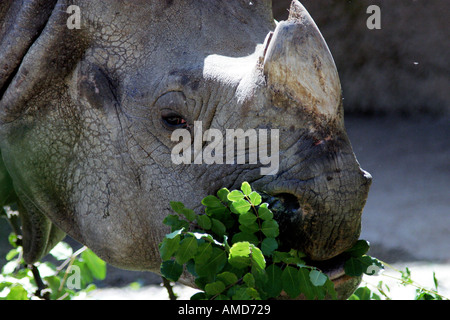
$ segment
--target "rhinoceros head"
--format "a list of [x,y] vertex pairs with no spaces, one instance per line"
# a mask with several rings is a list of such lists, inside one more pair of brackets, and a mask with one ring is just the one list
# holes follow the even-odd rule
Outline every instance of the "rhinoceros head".
[[[0,16],[5,22],[0,34],[2,63],[1,67],[0,144],[4,164],[0,162],[0,177],[12,185],[23,221],[25,257],[30,263],[40,258],[66,233],[88,246],[106,261],[122,268],[159,271],[158,245],[167,231],[162,221],[170,211],[169,201],[181,201],[188,207],[199,210],[201,199],[223,187],[236,188],[244,181],[249,181],[253,188],[265,193],[270,201],[281,203],[286,211],[278,215],[283,241],[307,254],[311,261],[330,260],[352,246],[359,237],[361,214],[372,178],[359,167],[345,132],[340,81],[332,56],[316,25],[299,2],[293,1],[288,21],[274,23],[270,1],[138,1],[73,1],[80,13],[80,29],[68,27],[67,1],[31,1],[20,8],[15,1],[6,1]],[[257,133],[256,151],[244,146],[228,159],[225,144],[213,145],[213,141],[227,143],[227,132],[240,129],[248,134]],[[183,160],[178,150],[182,136],[173,137],[177,129],[183,129],[193,152]]]

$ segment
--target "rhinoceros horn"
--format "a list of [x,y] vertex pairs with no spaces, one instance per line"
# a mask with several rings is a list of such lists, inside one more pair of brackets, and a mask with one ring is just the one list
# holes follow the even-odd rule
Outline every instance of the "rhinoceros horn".
[[335,63],[328,47],[318,28],[305,8],[297,1],[293,1],[290,10],[289,20],[279,23],[271,36],[266,41],[267,45],[264,57],[264,73],[266,77],[268,86],[275,92],[281,92],[307,111],[313,112],[326,118],[327,122],[337,117],[340,112],[341,98],[341,87]]

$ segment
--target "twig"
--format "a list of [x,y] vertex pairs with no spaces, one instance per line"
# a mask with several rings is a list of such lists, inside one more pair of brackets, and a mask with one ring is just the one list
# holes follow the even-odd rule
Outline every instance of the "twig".
[[177,296],[176,295],[173,291],[173,286],[171,284],[169,280],[164,277],[162,277],[164,287],[167,289],[169,296],[170,300],[177,300]]
[[49,300],[49,298],[47,294],[42,295],[42,291],[46,289],[47,287],[44,283],[40,275],[38,268],[34,265],[28,265],[28,268],[31,269],[32,273],[38,287],[38,288],[35,294],[37,297],[42,298],[46,300]]

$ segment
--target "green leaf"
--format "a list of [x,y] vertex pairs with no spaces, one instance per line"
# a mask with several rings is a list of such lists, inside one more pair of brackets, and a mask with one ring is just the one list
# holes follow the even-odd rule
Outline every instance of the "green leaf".
[[297,258],[301,258],[306,257],[306,256],[307,255],[302,252],[295,249],[291,249],[289,252],[289,254],[293,257]]
[[305,268],[300,268],[298,272],[299,286],[301,293],[303,293],[307,299],[311,300],[315,298],[316,296],[316,291],[315,289],[316,287],[312,285],[309,274],[311,274],[309,270]]
[[171,207],[173,211],[174,211],[179,214],[183,214],[182,210],[185,208],[184,204],[181,202],[171,201],[170,204]]
[[183,271],[183,266],[179,264],[172,260],[167,260],[162,263],[160,269],[162,275],[169,280],[174,282],[178,281],[178,280],[181,275]]
[[208,195],[208,196],[204,198],[201,202],[204,206],[212,208],[220,207],[224,207],[220,200],[216,197],[212,195]]
[[325,284],[326,291],[331,297],[331,299],[337,300],[337,291],[336,293],[334,282],[329,279],[328,278]]
[[436,277],[435,271],[433,271],[433,281],[435,288],[436,292],[438,289],[438,285],[439,285],[438,281]]
[[350,254],[353,257],[357,257],[362,256],[367,253],[368,249],[369,251],[370,246],[369,242],[365,240],[358,240],[353,247],[347,250],[346,252]]
[[29,300],[27,291],[20,285],[17,284],[10,288],[10,291],[6,297],[6,300]]
[[252,205],[254,206],[258,206],[261,203],[262,199],[260,195],[257,192],[253,191],[254,192],[251,192],[249,196],[248,196]]
[[15,249],[11,249],[7,254],[5,258],[8,261],[12,260],[15,257],[19,254],[20,250],[17,248],[13,248]]
[[215,240],[213,236],[207,233],[191,232],[187,232],[186,235],[189,235],[194,237],[198,240],[202,239],[205,240],[206,240],[216,245],[221,247],[224,246],[224,243],[218,242],[220,241]]
[[257,218],[254,214],[249,211],[244,213],[239,216],[239,220],[238,220],[240,224],[247,226],[254,224],[256,222]]
[[193,222],[195,220],[196,216],[195,212],[192,209],[184,208],[182,209],[182,213],[186,218],[187,219],[191,222]]
[[251,256],[252,262],[252,266],[256,268],[260,271],[264,270],[266,266],[266,264],[264,256],[260,249],[253,244],[250,244]]
[[178,229],[180,230],[176,230],[171,233],[166,235],[165,238],[169,239],[173,239],[179,235],[183,232],[183,229]]
[[199,227],[205,230],[207,230],[211,229],[212,225],[211,219],[208,216],[204,215],[198,215],[196,219],[197,219],[197,224],[198,222]]
[[245,233],[252,234],[260,230],[258,223],[254,222],[254,223],[247,225],[239,225],[239,230]]
[[248,212],[251,207],[250,203],[244,199],[240,199],[232,203],[230,207],[231,211],[238,214],[243,214],[247,212]]
[[300,295],[301,291],[300,287],[301,285],[299,275],[299,270],[293,267],[289,266],[287,266],[283,271],[281,277],[282,285],[284,290],[291,298],[295,298]]
[[220,237],[222,237],[225,235],[226,231],[226,226],[220,221],[216,219],[212,218],[211,219],[212,225],[211,230]]
[[363,267],[358,258],[351,257],[350,259],[345,262],[344,267],[345,273],[350,276],[355,276],[353,277],[360,276],[363,272]]
[[93,251],[89,250],[86,250],[82,252],[81,257],[85,262],[92,274],[95,278],[100,280],[104,280],[106,276],[106,262],[99,258]]
[[311,270],[309,274],[310,280],[313,286],[323,286],[327,280],[328,279],[327,276],[318,270]]
[[384,264],[383,266],[382,262],[377,259],[366,255],[359,258],[359,259],[365,266],[364,273],[368,275],[378,275],[384,268]]
[[17,235],[13,232],[11,232],[8,237],[8,241],[9,243],[13,248],[17,248],[18,247],[17,243],[18,239]]
[[289,252],[284,252],[274,251],[272,255],[273,255],[273,261],[276,263],[283,262],[287,264],[302,265],[306,264],[303,260],[296,255],[292,254],[296,251],[291,251]]
[[227,197],[230,192],[227,188],[224,188],[220,189],[217,193],[218,198],[222,201],[222,202],[227,203],[228,198]]
[[199,292],[190,297],[190,300],[206,300],[207,298],[204,292]]
[[279,228],[278,223],[274,220],[267,220],[262,223],[261,230],[265,236],[275,238],[279,235]]
[[217,295],[221,293],[225,290],[226,286],[225,285],[222,281],[216,281],[205,285],[205,292],[210,295],[212,296]]
[[222,281],[226,286],[232,285],[238,282],[238,278],[235,273],[227,271],[217,275],[217,279]]
[[248,289],[250,289],[246,287],[234,286],[236,287],[232,288],[234,293],[232,297],[233,300],[250,300],[252,297],[247,290]]
[[224,267],[227,261],[227,256],[224,250],[216,247],[213,247],[212,251],[211,256],[206,263],[202,264],[195,264],[195,270],[199,277],[205,277],[209,279],[213,279]]
[[205,208],[205,212],[208,216],[212,217],[216,217],[222,219],[224,215],[225,214],[226,214],[228,209],[226,207],[222,205],[222,207],[207,207]]
[[73,264],[74,266],[78,266],[80,271],[81,277],[81,285],[83,288],[94,281],[94,278],[92,272],[85,261],[80,259],[76,260],[75,260]]
[[171,226],[171,231],[173,231],[178,230],[184,228],[188,229],[189,228],[189,224],[188,222],[184,220],[180,220],[179,216],[177,215],[168,215],[163,221],[164,224],[170,226]]
[[198,247],[198,243],[196,238],[194,237],[185,237],[180,243],[179,249],[177,251],[175,257],[177,263],[181,265],[182,265],[194,257],[197,251]]
[[246,293],[250,296],[251,299],[256,300],[260,300],[260,296],[258,291],[254,288],[249,287],[249,288],[246,289]]
[[250,184],[247,182],[243,182],[241,186],[241,190],[243,191],[244,195],[249,196],[252,191]]
[[353,294],[355,297],[351,300],[370,300],[371,298],[372,293],[370,289],[367,287],[359,287]]
[[262,241],[261,245],[261,249],[264,255],[267,256],[271,256],[274,250],[275,251],[278,247],[278,242],[273,238],[266,238]]
[[73,250],[71,246],[65,242],[61,241],[50,251],[50,253],[55,259],[60,260],[65,260],[71,257],[73,253]]
[[206,263],[211,256],[212,252],[212,244],[209,242],[205,242],[198,247],[197,252],[195,256],[195,263],[203,264]]
[[230,249],[230,253],[228,259],[229,263],[234,267],[238,269],[241,269],[247,267],[251,265],[250,255],[251,251],[249,242],[238,242],[234,244],[233,244],[231,248]]
[[378,273],[384,266],[376,259],[366,255],[361,257],[350,257],[350,259],[345,262],[344,267],[345,273],[350,276],[359,276],[365,273],[371,275]]
[[269,220],[273,219],[273,213],[268,209],[268,205],[267,203],[262,203],[258,209],[258,215],[260,219],[265,220]]
[[180,236],[179,234],[172,238],[169,238],[166,236],[161,243],[161,245],[159,249],[161,258],[163,260],[169,260],[178,249],[180,245]]
[[198,275],[195,270],[195,266],[196,262],[194,261],[195,257],[194,258],[194,259],[189,260],[185,265],[187,271],[193,275],[194,277],[198,278]]
[[282,290],[283,285],[281,279],[283,271],[282,272],[281,268],[274,264],[273,264],[266,268],[267,278],[267,282],[264,288],[269,297],[275,297],[279,296]]
[[254,276],[250,273],[247,273],[243,278],[244,283],[247,284],[248,287],[254,287],[255,285],[255,280]]
[[244,198],[244,194],[241,191],[237,190],[233,190],[227,195],[227,199],[233,202],[241,200]]
[[259,240],[255,234],[244,232],[238,232],[240,233],[236,233],[232,238],[232,242],[233,244],[241,242],[249,242],[255,245],[257,245],[259,244]]

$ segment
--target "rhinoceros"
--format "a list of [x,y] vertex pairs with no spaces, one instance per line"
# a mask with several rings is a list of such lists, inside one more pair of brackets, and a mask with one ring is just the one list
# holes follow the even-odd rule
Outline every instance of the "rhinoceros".
[[[335,63],[323,37],[306,9],[297,1],[292,2],[289,19],[279,22],[273,20],[270,0],[187,0],[121,0],[99,1],[33,0],[23,1],[5,0],[0,4],[0,151],[0,205],[17,202],[22,222],[24,258],[28,264],[37,261],[67,234],[90,248],[109,264],[126,269],[159,272],[160,260],[158,245],[168,231],[162,220],[171,212],[170,201],[179,201],[198,212],[201,208],[201,199],[224,187],[234,189],[247,180],[254,189],[275,198],[290,210],[278,217],[283,241],[306,254],[311,263],[320,263],[335,283],[341,298],[349,295],[359,282],[342,274],[340,255],[358,240],[361,229],[361,216],[371,181],[371,175],[360,168],[345,130],[341,86]],[[176,142],[171,137],[175,129],[193,130],[194,122],[201,124],[201,129],[255,129],[278,130],[278,168],[269,174],[261,174],[261,163],[173,163],[171,156]]]

